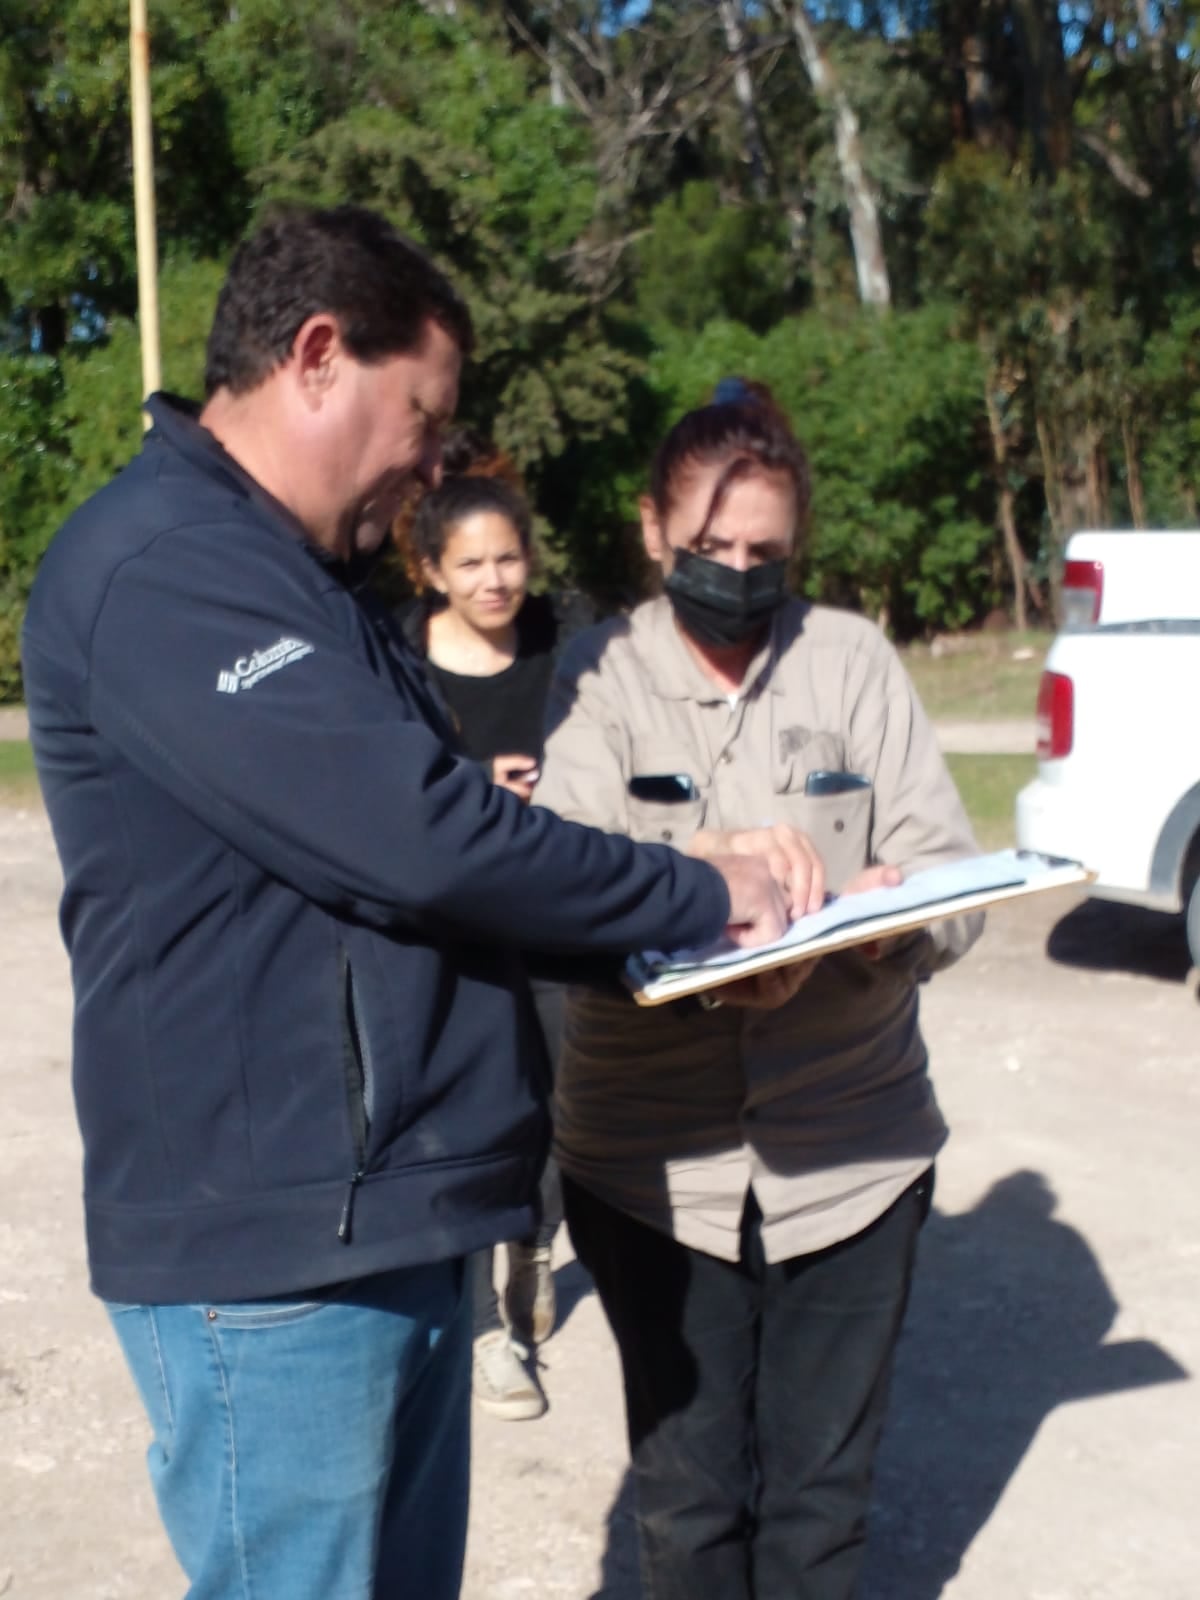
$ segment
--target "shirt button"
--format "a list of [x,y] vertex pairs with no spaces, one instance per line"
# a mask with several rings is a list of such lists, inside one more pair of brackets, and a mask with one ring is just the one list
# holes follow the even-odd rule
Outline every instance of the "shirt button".
[[844,831],[845,825],[844,820],[838,818],[834,823],[834,830],[839,833]]
[[661,837],[663,841],[668,842],[674,837],[671,829],[663,829],[661,833]]
[[734,758],[733,752],[727,749],[723,751],[719,758],[721,764],[729,764],[733,762]]

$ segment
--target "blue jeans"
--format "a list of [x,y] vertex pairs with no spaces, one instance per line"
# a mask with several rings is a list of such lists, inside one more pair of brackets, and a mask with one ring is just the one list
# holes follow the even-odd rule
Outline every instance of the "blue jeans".
[[379,1275],[301,1299],[224,1304],[107,1306],[153,1428],[148,1464],[162,1519],[190,1584],[186,1600],[454,1600],[460,1589],[469,1493],[470,1287],[461,1259]]

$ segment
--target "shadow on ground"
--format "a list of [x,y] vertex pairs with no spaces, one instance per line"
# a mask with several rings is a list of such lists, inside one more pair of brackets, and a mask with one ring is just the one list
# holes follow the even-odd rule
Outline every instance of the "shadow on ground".
[[879,1461],[864,1600],[935,1600],[958,1570],[966,1551],[995,1508],[1041,1424],[1061,1404],[1184,1378],[1189,1374],[1164,1350],[1149,1340],[1103,1342],[1119,1307],[1083,1234],[1055,1217],[1056,1195],[1041,1174],[1022,1170],[997,1183],[972,1211],[958,1215],[932,1214],[923,1237],[920,1268],[898,1362],[888,1427]]
[[[879,1459],[862,1600],[937,1600],[990,1517],[1043,1421],[1062,1404],[1186,1378],[1188,1374],[1169,1353],[1148,1339],[1104,1343],[1118,1308],[1094,1254],[1080,1233],[1055,1217],[1056,1196],[1041,1174],[1022,1170],[997,1183],[973,1210],[956,1216],[933,1211],[923,1234],[920,1269],[898,1358],[888,1423]],[[589,1600],[640,1600],[629,1475],[609,1514],[609,1538],[599,1587]]]
[[632,1476],[627,1472],[607,1518],[607,1539],[599,1585],[588,1600],[641,1600],[642,1592],[639,1575],[637,1537],[634,1519],[634,1502]]
[[591,1277],[577,1260],[572,1260],[555,1270],[555,1300],[556,1304],[555,1329],[561,1330],[582,1300],[595,1293]]
[[1188,982],[1191,968],[1183,917],[1097,899],[1085,899],[1054,925],[1047,942],[1047,956],[1061,964],[1096,971],[1118,971],[1182,984]]

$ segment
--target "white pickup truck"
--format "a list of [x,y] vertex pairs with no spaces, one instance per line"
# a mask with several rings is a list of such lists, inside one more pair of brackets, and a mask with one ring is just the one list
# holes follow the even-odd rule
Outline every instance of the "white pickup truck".
[[1078,860],[1098,873],[1091,894],[1184,916],[1192,962],[1200,968],[1200,532],[1078,532],[1067,544],[1063,594],[1063,625],[1048,655],[1037,701],[1039,774],[1016,798],[1018,846]]

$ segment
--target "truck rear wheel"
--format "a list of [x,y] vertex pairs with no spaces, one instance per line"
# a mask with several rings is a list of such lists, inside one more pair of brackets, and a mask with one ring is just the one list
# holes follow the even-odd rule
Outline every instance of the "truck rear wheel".
[[1186,928],[1188,945],[1193,966],[1200,969],[1200,876],[1193,885],[1186,913]]

